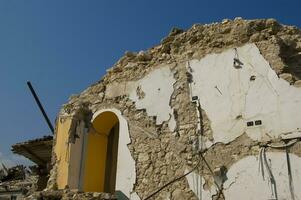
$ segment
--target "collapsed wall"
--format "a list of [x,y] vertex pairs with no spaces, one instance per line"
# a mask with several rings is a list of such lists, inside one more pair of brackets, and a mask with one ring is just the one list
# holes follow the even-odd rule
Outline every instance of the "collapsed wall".
[[[232,21],[227,19],[220,23],[194,26],[188,30],[173,29],[167,37],[162,40],[160,45],[139,53],[127,52],[107,73],[102,79],[78,95],[72,96],[68,103],[64,105],[58,117],[53,156],[53,168],[47,189],[78,189],[85,188],[80,170],[90,167],[89,163],[84,164],[86,157],[80,157],[83,147],[86,135],[101,114],[110,112],[117,116],[119,123],[119,134],[116,183],[116,189],[131,199],[252,199],[297,199],[301,198],[301,192],[297,188],[301,181],[301,148],[300,144],[301,128],[301,31],[295,27],[282,25],[273,19],[259,20],[245,20],[238,18]],[[96,154],[94,160],[100,159]]]

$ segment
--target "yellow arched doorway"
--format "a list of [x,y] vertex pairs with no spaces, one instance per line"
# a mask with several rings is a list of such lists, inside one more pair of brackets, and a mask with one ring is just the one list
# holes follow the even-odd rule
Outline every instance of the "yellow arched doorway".
[[115,191],[116,180],[117,162],[118,147],[119,133],[119,122],[118,118],[114,113],[109,111],[105,111],[94,118],[92,122],[92,127],[91,127],[87,136],[84,154],[82,178],[81,183],[83,191],[88,192],[103,192],[114,193]]

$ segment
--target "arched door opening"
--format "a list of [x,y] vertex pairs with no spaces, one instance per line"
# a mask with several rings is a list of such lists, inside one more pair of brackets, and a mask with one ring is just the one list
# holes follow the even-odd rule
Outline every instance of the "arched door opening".
[[89,131],[87,135],[84,147],[85,148],[84,153],[82,176],[81,187],[83,191],[88,192],[103,192],[114,193],[115,191],[116,180],[117,166],[118,144],[119,138],[119,121],[117,116],[112,112],[107,111],[100,114],[94,118],[92,122],[92,126]]

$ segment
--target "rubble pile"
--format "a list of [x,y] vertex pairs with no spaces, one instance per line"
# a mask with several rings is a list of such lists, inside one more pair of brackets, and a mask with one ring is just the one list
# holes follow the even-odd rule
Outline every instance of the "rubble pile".
[[59,199],[65,200],[69,199],[76,200],[116,200],[117,198],[113,195],[104,193],[90,192],[84,192],[86,193],[76,191],[66,190],[57,190],[55,191],[46,191],[38,192],[31,194],[23,199],[26,200],[33,200],[31,199],[38,200],[61,200]]
[[2,168],[0,171],[0,199],[6,199],[4,198],[10,199],[11,196],[22,196],[28,193],[32,192],[36,190],[36,183],[38,179],[37,175],[31,173],[26,167],[22,165],[18,165],[10,168],[6,168],[2,163]]
[[0,181],[3,182],[14,180],[23,180],[25,177],[25,172],[26,168],[24,166],[20,165],[18,165],[8,169],[2,164],[3,168],[0,171]]
[[0,171],[0,199],[9,200],[15,197],[18,199],[31,200],[57,200],[64,199],[87,200],[112,200],[117,199],[115,195],[103,193],[91,192],[84,192],[86,193],[66,189],[64,190],[49,190],[45,189],[45,191],[37,191],[38,189],[37,183],[39,178],[37,173],[38,167],[36,166],[31,166],[29,171],[24,165],[19,165],[9,168],[5,167],[2,163],[3,168]]

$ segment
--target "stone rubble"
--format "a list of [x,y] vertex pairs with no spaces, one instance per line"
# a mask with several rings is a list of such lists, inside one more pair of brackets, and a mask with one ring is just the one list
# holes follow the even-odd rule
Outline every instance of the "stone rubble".
[[26,167],[22,165],[18,165],[10,168],[6,168],[3,164],[3,168],[0,171],[0,199],[10,199],[11,194],[12,195],[18,195],[20,194],[22,196],[35,191],[37,189],[37,185],[38,177],[35,173],[30,172]]
[[76,191],[68,190],[54,190],[52,191],[48,191],[36,192],[24,198],[24,200],[67,200],[71,199],[76,200],[117,200],[117,198],[113,195],[104,193],[90,192],[84,192],[86,193]]

